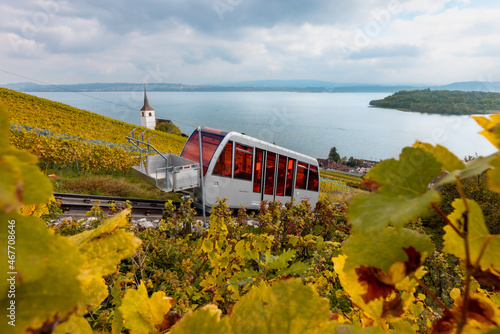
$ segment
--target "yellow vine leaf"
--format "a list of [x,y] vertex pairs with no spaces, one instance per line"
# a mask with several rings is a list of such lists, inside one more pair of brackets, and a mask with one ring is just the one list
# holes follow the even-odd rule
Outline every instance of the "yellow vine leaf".
[[26,216],[33,216],[39,218],[44,214],[48,214],[49,212],[47,205],[47,204],[43,203],[41,204],[37,204],[23,205],[20,213]]
[[358,280],[358,276],[353,268],[346,270],[345,267],[347,256],[342,255],[333,258],[334,267],[342,286],[353,302],[356,305],[363,311],[365,316],[378,321],[382,321],[381,317],[383,306],[383,299],[379,298],[374,300],[369,303],[365,303],[362,295],[366,294],[368,289],[366,285],[362,285]]
[[471,116],[484,130],[479,133],[487,138],[494,146],[500,149],[500,114],[493,114],[488,117],[478,116]]
[[[500,322],[500,310],[488,297],[478,294],[472,294],[469,299],[467,310],[467,321],[461,333],[493,333],[498,330],[498,325]],[[433,325],[433,329],[432,333],[456,333],[458,327],[455,318],[461,318],[463,314],[463,310],[464,302],[462,297],[460,297],[455,300],[454,308],[449,312],[445,312],[442,318],[438,319]]]
[[141,334],[154,333],[161,332],[165,317],[175,302],[172,298],[166,297],[163,291],[155,292],[149,299],[147,290],[142,280],[141,283],[136,290],[132,289],[127,290],[123,299],[122,304],[119,308],[124,320],[124,325],[132,334],[136,333]]
[[[392,323],[398,321],[404,314],[415,300],[414,294],[415,290],[416,282],[405,275],[405,265],[401,262],[397,262],[392,265],[387,272],[371,267],[363,266],[355,268],[353,267],[346,267],[347,258],[344,254],[333,259],[335,271],[338,275],[341,284],[344,289],[349,295],[355,305],[359,307],[364,312],[364,316],[374,320],[376,324],[385,327],[387,322]],[[422,277],[424,273],[420,268],[413,274],[418,277]]]
[[301,279],[289,279],[275,282],[272,286],[264,284],[258,287],[254,287],[236,303],[229,318],[229,322],[234,333],[263,334],[285,333],[292,334],[324,333],[321,328],[328,323],[330,313],[328,300],[320,297],[310,286],[304,286]]
[[487,173],[488,179],[488,187],[492,190],[500,194],[500,154],[497,154],[490,162],[490,166],[494,168],[490,169]]
[[370,327],[360,328],[355,326],[349,325],[340,325],[336,326],[335,331],[330,331],[324,333],[329,333],[356,334],[386,334],[387,332],[382,329],[378,327]]
[[126,227],[128,224],[127,215],[130,214],[130,209],[125,209],[107,220],[102,224],[95,229],[89,230],[76,235],[69,237],[75,244],[80,245],[92,239],[113,231],[120,227]]
[[7,212],[22,208],[22,205],[45,203],[52,195],[52,185],[48,178],[44,176],[36,165],[37,161],[36,157],[30,154],[11,147],[8,140],[9,126],[9,122],[6,113],[0,105],[0,206],[0,210]]
[[185,315],[172,329],[171,334],[190,334],[194,333],[215,334],[223,333],[226,334],[233,334],[232,333],[227,317],[221,318],[222,312],[214,304],[210,304],[190,314]]
[[81,311],[84,312],[87,306],[97,306],[105,299],[108,294],[108,290],[103,278],[103,276],[111,274],[116,271],[117,264],[122,260],[134,255],[136,250],[141,244],[140,239],[136,238],[132,232],[128,232],[119,228],[128,224],[127,217],[131,210],[126,209],[107,220],[97,228],[93,230],[83,232],[70,238],[78,247],[83,256],[84,260],[79,276],[85,294],[85,298],[81,303]]
[[206,253],[211,253],[213,251],[214,247],[214,245],[212,241],[207,239],[203,241],[201,249]]
[[[500,254],[500,235],[491,235],[488,230],[480,207],[475,201],[467,199],[467,204],[469,208],[468,229],[468,237],[471,263],[475,264],[480,256],[479,266],[484,271],[490,271],[498,276],[500,273],[500,257],[497,255]],[[463,239],[453,230],[451,226],[448,225],[444,227],[445,232],[444,239],[444,246],[443,251],[453,254],[462,260],[466,259],[466,253]],[[451,222],[463,233],[463,215],[466,209],[463,199],[455,199],[452,205],[455,209],[448,217]],[[461,222],[460,227],[456,222]]]
[[444,170],[449,171],[447,172],[452,172],[456,170],[461,170],[466,168],[465,162],[463,162],[446,148],[438,144],[438,145],[434,146],[428,143],[424,143],[417,140],[413,146],[414,147],[420,148],[426,151],[431,153],[442,165]]
[[461,293],[459,289],[457,288],[453,288],[450,292],[450,297],[455,301],[459,298],[461,297]]

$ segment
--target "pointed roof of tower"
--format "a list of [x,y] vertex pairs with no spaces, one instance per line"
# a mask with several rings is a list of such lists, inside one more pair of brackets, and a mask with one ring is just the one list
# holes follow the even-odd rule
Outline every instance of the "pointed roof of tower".
[[146,92],[146,89],[144,85],[144,104],[140,111],[152,111],[154,110],[149,104]]

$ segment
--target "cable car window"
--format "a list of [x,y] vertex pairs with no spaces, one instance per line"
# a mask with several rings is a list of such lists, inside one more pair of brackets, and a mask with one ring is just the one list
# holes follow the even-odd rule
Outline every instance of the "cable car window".
[[[214,134],[202,132],[202,139],[203,161],[203,173],[205,176],[209,164],[211,160],[216,149],[224,137]],[[200,160],[199,155],[199,149],[198,132],[199,131],[195,130],[185,145],[183,150],[180,156],[193,161],[199,163]]]
[[319,184],[318,171],[317,166],[311,165],[309,171],[308,190],[314,191],[318,191],[319,189]]
[[286,164],[287,158],[284,156],[279,156],[278,165],[278,175],[277,184],[276,195],[279,196],[284,196],[285,183],[286,179]]
[[222,176],[231,177],[232,161],[232,150],[233,142],[229,141],[224,148],[219,157],[214,168],[213,174]]
[[256,148],[255,153],[256,154],[254,166],[254,174],[253,191],[257,193],[261,193],[262,170],[263,154],[263,150]]
[[275,174],[276,154],[274,153],[269,152],[267,154],[266,165],[266,169],[265,190],[265,194],[268,195],[273,195],[274,186]]
[[295,159],[290,158],[288,159],[287,168],[286,185],[285,192],[285,196],[292,196],[293,177],[294,171]]
[[239,179],[252,181],[252,166],[253,152],[253,148],[236,143],[235,152],[235,157],[234,178]]
[[307,176],[308,166],[307,164],[299,161],[298,164],[297,169],[296,184],[296,188],[301,189],[306,189]]

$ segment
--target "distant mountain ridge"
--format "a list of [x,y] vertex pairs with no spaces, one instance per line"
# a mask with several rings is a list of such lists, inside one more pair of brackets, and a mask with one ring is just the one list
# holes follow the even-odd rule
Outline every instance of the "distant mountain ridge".
[[[393,93],[402,90],[410,90],[428,88],[435,90],[450,90],[496,92],[500,92],[500,82],[483,82],[479,81],[457,82],[442,86],[382,85],[358,83],[344,83],[313,80],[258,80],[256,81],[247,81],[218,83],[206,85],[189,85],[177,83],[148,83],[146,86],[148,91],[184,91],[191,92],[195,91],[204,92],[218,92],[222,91],[233,92],[258,91],[315,92],[323,92],[327,93],[342,92],[382,92]],[[24,82],[22,83],[8,84],[0,86],[22,92],[114,92],[137,91],[143,90],[144,84],[140,83],[96,83],[53,85],[43,85],[31,82]]]

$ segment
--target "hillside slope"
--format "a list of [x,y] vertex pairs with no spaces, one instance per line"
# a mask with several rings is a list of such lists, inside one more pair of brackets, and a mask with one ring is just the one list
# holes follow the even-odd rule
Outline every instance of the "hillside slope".
[[[87,139],[94,139],[121,144],[128,144],[125,136],[136,127],[135,125],[120,121],[61,103],[18,92],[4,88],[0,88],[0,103],[5,107],[9,114],[9,119],[11,124],[18,124],[25,125]],[[187,138],[181,136],[168,134],[164,132],[152,130],[148,130],[149,135],[145,136],[155,135],[150,141],[156,148],[164,152],[180,153]],[[145,130],[145,128],[139,127],[136,134]]]

